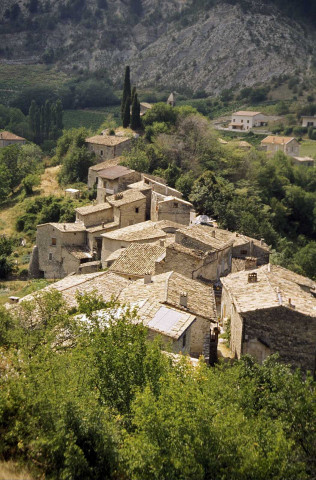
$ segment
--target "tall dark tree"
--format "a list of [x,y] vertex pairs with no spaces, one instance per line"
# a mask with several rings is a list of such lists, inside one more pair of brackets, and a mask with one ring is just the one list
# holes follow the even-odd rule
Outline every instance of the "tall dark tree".
[[36,125],[36,112],[38,108],[36,103],[35,100],[32,100],[29,110],[29,120],[30,128],[32,132],[34,137],[35,137]]
[[122,99],[121,108],[121,110],[122,122],[125,116],[125,112],[127,99],[129,99],[129,107],[130,109],[131,97],[131,91],[130,72],[130,67],[126,66],[125,70],[125,74]]
[[51,104],[49,100],[46,100],[45,105],[45,138],[48,139],[49,139],[50,132],[51,128]]
[[130,108],[131,102],[130,97],[127,97],[125,104],[125,107],[123,113],[123,117],[122,121],[123,123],[123,127],[126,128],[129,126],[130,122]]
[[133,86],[131,96],[131,103],[133,106],[134,97],[136,93],[136,86]]
[[141,128],[140,108],[140,102],[139,102],[137,93],[135,91],[132,104],[131,126],[131,128],[134,130]]
[[61,131],[63,128],[63,108],[62,103],[60,99],[58,99],[56,103],[56,126],[57,130]]

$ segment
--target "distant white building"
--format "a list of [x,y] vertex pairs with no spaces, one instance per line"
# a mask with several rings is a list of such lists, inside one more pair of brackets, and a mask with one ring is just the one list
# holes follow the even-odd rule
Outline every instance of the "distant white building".
[[232,114],[232,119],[229,125],[229,130],[245,131],[249,130],[254,127],[258,127],[266,125],[267,123],[266,117],[262,113],[258,112],[246,111],[239,111]]
[[302,127],[315,127],[316,129],[316,116],[302,116]]

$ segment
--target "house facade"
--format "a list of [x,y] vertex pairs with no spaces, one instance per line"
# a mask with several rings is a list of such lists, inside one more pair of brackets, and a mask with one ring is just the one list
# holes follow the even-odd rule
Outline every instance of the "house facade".
[[231,130],[246,131],[250,130],[254,127],[258,127],[266,125],[267,121],[265,116],[261,112],[243,111],[239,111],[232,114],[231,122],[229,125],[229,129]]
[[131,138],[122,136],[110,135],[97,135],[92,137],[86,138],[85,142],[89,151],[94,152],[97,157],[104,160],[111,159],[121,156],[125,151],[129,151],[131,147]]
[[191,203],[179,198],[172,196],[165,196],[158,193],[152,190],[151,207],[151,219],[154,221],[166,220],[176,222],[185,225],[189,225],[190,223],[191,212],[193,211],[193,206]]
[[134,183],[139,181],[141,177],[140,173],[123,166],[117,165],[100,170],[96,175],[98,180],[97,189],[97,203],[105,203],[107,196],[115,194],[122,191],[126,190],[130,184]]
[[280,151],[289,156],[295,157],[299,156],[299,150],[300,146],[296,139],[293,137],[272,136],[268,136],[261,141],[261,146],[267,153],[274,154]]
[[306,127],[307,128],[312,127],[316,128],[316,117],[315,115],[313,116],[302,116],[302,127]]
[[273,353],[279,353],[281,361],[315,373],[316,311],[315,285],[313,281],[278,266],[268,264],[255,270],[239,272],[222,279],[223,287],[221,309],[221,315],[223,322],[230,320],[231,338],[231,349],[237,359],[245,354],[250,354],[260,362]]

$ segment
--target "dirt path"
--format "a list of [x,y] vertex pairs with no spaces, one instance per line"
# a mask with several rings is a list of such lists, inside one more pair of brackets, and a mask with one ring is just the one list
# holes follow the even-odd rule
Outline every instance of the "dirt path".
[[44,173],[42,174],[41,179],[41,183],[39,187],[40,193],[45,196],[52,195],[61,195],[65,192],[64,191],[59,185],[57,180],[57,176],[60,169],[60,165],[58,165],[58,166],[46,168]]

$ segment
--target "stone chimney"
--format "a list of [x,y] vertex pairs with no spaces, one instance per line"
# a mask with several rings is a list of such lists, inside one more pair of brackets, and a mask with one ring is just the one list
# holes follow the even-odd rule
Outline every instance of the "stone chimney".
[[185,292],[181,292],[180,295],[180,306],[187,308],[187,293]]
[[265,242],[264,238],[261,238],[260,240],[260,244],[261,246],[264,245],[264,240]]
[[255,257],[246,257],[245,260],[245,270],[249,270],[257,268],[257,258]]
[[120,193],[116,193],[114,196],[115,201],[116,200],[119,200],[123,198],[123,194],[121,191]]
[[160,246],[163,247],[165,246],[165,244],[164,240],[160,240]]
[[63,227],[65,231],[66,229],[66,225],[64,223]]
[[248,283],[256,283],[257,281],[257,273],[255,272],[251,273],[249,273],[248,276]]
[[144,284],[146,285],[152,283],[152,276],[150,272],[146,272],[144,276]]
[[214,239],[216,235],[215,230],[216,229],[212,230],[211,234]]

